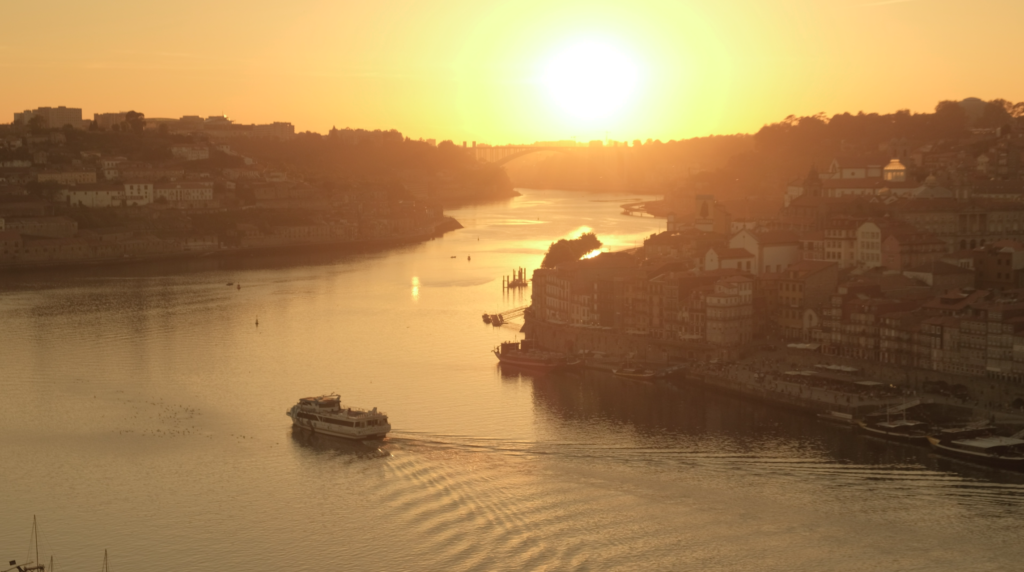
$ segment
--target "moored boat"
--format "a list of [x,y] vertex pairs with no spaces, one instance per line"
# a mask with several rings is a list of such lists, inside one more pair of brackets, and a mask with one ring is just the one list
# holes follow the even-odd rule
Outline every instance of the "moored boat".
[[565,354],[535,349],[527,339],[521,342],[503,342],[492,351],[501,364],[523,368],[547,371],[566,368],[572,365]]
[[369,411],[361,408],[342,406],[338,394],[331,394],[300,399],[298,403],[286,411],[286,415],[291,417],[295,426],[319,433],[352,439],[383,439],[391,429],[387,415],[378,411],[376,407]]
[[856,425],[864,432],[870,435],[896,441],[924,444],[927,440],[928,434],[927,430],[928,426],[923,422],[904,419],[877,422],[857,421]]
[[649,381],[654,379],[657,375],[657,373],[651,370],[641,368],[627,367],[621,367],[612,370],[612,373],[620,377],[633,380],[644,381]]
[[1014,437],[1007,437],[990,435],[968,439],[944,439],[933,436],[928,437],[928,442],[936,452],[946,455],[983,464],[1006,468],[1024,469],[1024,440]]
[[817,414],[817,418],[824,421],[849,427],[854,425],[855,421],[852,414],[843,412],[833,411],[830,410],[826,412]]

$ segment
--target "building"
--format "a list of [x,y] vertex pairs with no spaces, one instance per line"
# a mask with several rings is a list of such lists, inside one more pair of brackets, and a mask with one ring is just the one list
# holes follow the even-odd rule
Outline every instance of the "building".
[[57,216],[59,217],[27,217],[7,218],[1,226],[0,230],[15,231],[25,236],[56,238],[68,238],[74,236],[78,230],[78,223],[71,218]]
[[184,203],[207,202],[213,200],[213,182],[185,180],[185,181],[162,182],[154,184],[154,200],[159,201],[163,200],[172,203]]
[[292,138],[295,134],[294,126],[290,123],[284,122],[274,122],[274,123],[262,125],[253,125],[253,135],[260,137],[269,137],[281,139]]
[[909,278],[920,281],[930,286],[933,294],[941,294],[950,290],[959,289],[974,288],[976,284],[974,269],[966,268],[940,260],[936,260],[905,270],[902,274]]
[[977,287],[989,289],[1000,288],[1019,288],[1024,287],[1024,244],[1019,242],[1006,240],[992,243],[974,250],[974,267]]
[[721,279],[715,283],[713,292],[709,293],[705,298],[706,318],[706,339],[708,343],[730,346],[742,345],[751,342],[753,335],[753,279],[745,276],[734,276]]
[[175,145],[171,147],[172,156],[188,161],[203,160],[209,158],[209,147],[202,145]]
[[882,243],[882,265],[891,269],[903,270],[927,264],[937,260],[949,251],[946,242],[926,233],[922,233],[910,228],[901,229],[893,229],[884,239]]
[[97,127],[104,130],[110,130],[114,125],[118,125],[125,122],[128,112],[118,112],[114,113],[94,113],[94,117],[93,121],[96,126]]
[[154,202],[154,185],[151,183],[127,183],[123,185],[123,194],[120,200],[121,206],[138,206],[150,204]]
[[123,189],[115,186],[93,186],[87,189],[81,188],[63,189],[56,194],[55,199],[59,201],[63,201],[70,206],[96,207],[110,207],[119,204],[119,199],[123,194]]
[[43,183],[46,182],[54,182],[63,185],[69,185],[92,184],[97,182],[96,172],[92,171],[87,171],[72,169],[67,170],[51,171],[45,171],[37,173],[37,182]]
[[[695,201],[695,214],[693,228],[703,232],[712,232],[722,234],[728,234],[731,230],[731,216],[727,209],[715,200],[713,195],[697,194],[694,199]],[[674,230],[670,225],[669,230]]]
[[835,262],[825,261],[801,261],[791,265],[782,271],[763,274],[758,281],[758,287],[762,290],[760,302],[755,310],[764,314],[766,325],[770,331],[787,339],[809,340],[813,329],[817,328],[822,318],[822,312],[838,286],[839,268]]
[[79,129],[83,129],[86,125],[82,118],[82,110],[79,108],[69,108],[64,106],[60,106],[55,108],[49,107],[41,107],[34,110],[27,110],[23,112],[14,114],[14,123],[28,124],[31,119],[36,116],[42,117],[46,127],[58,129],[69,125],[74,128]]
[[756,263],[756,257],[748,251],[742,248],[734,248],[712,247],[706,252],[703,262],[702,269],[710,271],[722,268],[728,268],[742,270],[750,272]]
[[795,233],[787,231],[778,231],[756,232],[749,230],[742,230],[729,240],[729,249],[744,249],[753,255],[753,263],[750,272],[756,275],[771,272],[780,272],[801,260],[801,243],[799,237]]

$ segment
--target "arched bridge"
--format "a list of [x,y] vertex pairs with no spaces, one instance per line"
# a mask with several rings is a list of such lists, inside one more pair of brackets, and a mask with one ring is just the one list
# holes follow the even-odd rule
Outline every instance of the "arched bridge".
[[499,165],[506,163],[517,158],[531,153],[547,151],[551,151],[567,153],[581,149],[577,147],[539,146],[522,145],[506,145],[502,146],[477,146],[467,149],[474,157],[477,161]]

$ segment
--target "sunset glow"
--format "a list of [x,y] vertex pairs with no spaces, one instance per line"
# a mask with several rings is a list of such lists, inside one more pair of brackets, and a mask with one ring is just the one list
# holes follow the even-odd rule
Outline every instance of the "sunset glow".
[[636,64],[620,51],[608,45],[598,42],[587,42],[574,45],[556,55],[547,65],[543,78],[543,82],[550,96],[562,110],[585,121],[601,120],[613,114],[629,103],[639,80],[639,72]]
[[[1017,22],[1024,21],[1024,3],[1000,1],[972,11],[944,2],[793,1],[781,4],[743,0],[727,3],[666,2],[662,0],[487,3],[462,1],[388,4],[299,0],[288,4],[184,1],[173,4],[173,17],[164,19],[161,9],[120,0],[91,3],[58,2],[47,24],[48,40],[40,43],[32,26],[11,26],[0,40],[0,68],[17,81],[18,89],[0,91],[0,108],[10,111],[53,105],[82,107],[86,115],[139,109],[149,117],[226,114],[242,123],[292,122],[299,131],[326,132],[332,127],[397,129],[407,136],[498,144],[568,139],[666,140],[726,133],[749,133],[792,114],[931,111],[939,100],[968,98],[1024,100],[1024,78],[1013,70],[1019,47]],[[5,21],[26,22],[39,17],[34,2],[8,2],[4,8]],[[85,23],[99,11],[107,15],[101,32]]]

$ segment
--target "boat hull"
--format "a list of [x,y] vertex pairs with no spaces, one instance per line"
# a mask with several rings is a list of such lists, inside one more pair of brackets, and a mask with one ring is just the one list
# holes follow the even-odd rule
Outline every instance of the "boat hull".
[[612,370],[612,373],[616,376],[635,381],[653,381],[656,376],[656,373],[639,373],[625,372],[621,370]]
[[494,351],[494,354],[502,365],[512,366],[518,368],[535,370],[540,371],[551,371],[568,366],[564,363],[556,363],[534,360],[527,358],[523,358],[515,356],[502,355],[500,352]]
[[[349,428],[337,429],[332,425],[327,423],[307,420],[297,420],[293,419],[293,426],[302,429],[320,434],[354,440],[364,440],[385,439],[387,432],[367,433],[358,433],[357,429]],[[343,430],[348,429],[348,431]]]
[[921,434],[910,434],[898,432],[888,431],[879,428],[873,427],[861,422],[856,424],[858,429],[868,435],[893,441],[916,444],[925,445],[929,442],[927,435]]
[[930,436],[927,440],[933,450],[945,456],[994,467],[1018,470],[1024,470],[1024,458],[1003,457],[968,451],[949,446],[938,439]]

